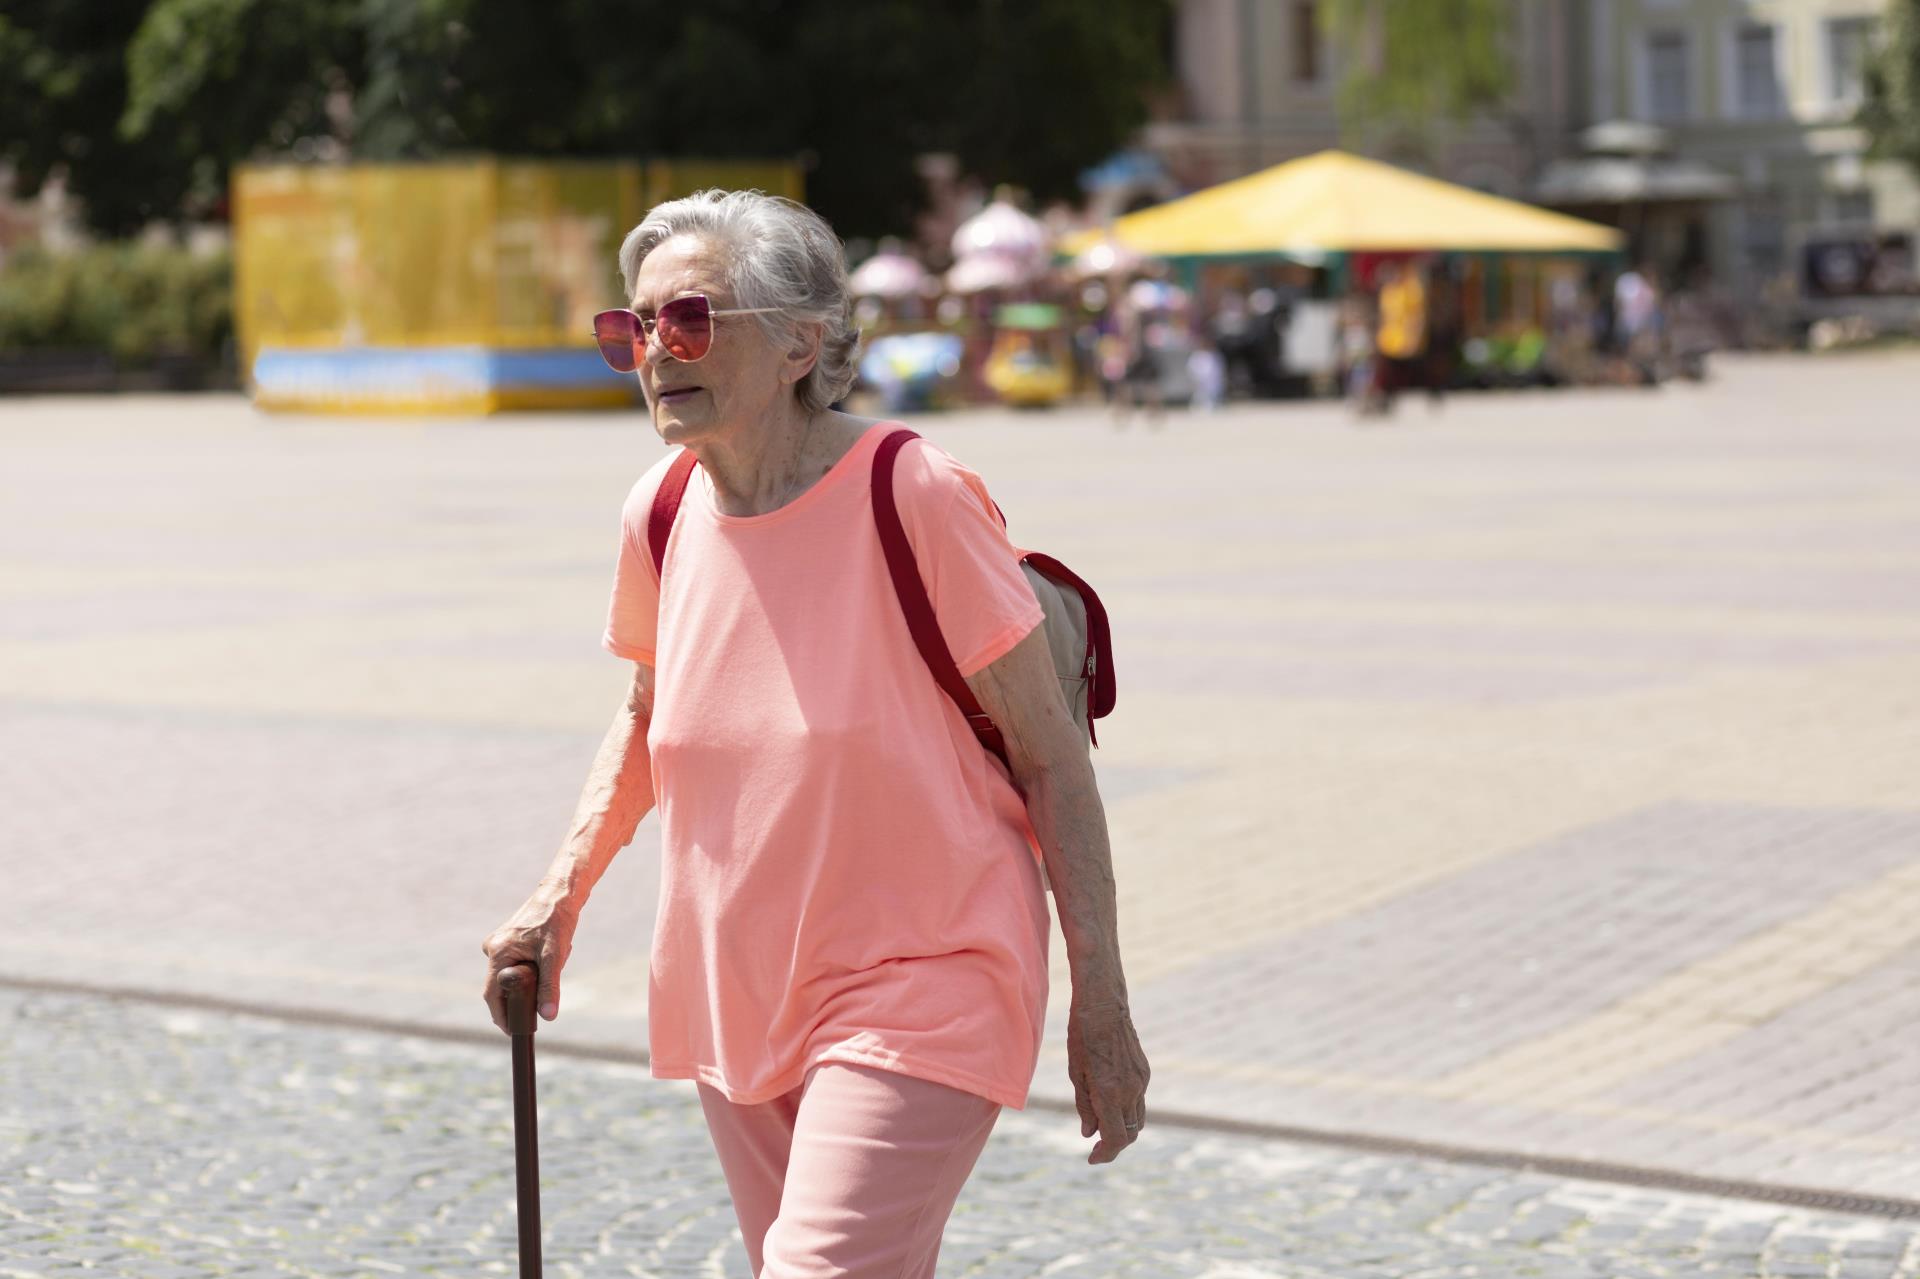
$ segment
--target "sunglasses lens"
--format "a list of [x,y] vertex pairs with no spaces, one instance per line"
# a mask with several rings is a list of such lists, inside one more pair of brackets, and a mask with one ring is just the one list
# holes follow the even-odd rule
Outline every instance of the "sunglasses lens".
[[595,315],[594,328],[597,345],[604,360],[615,371],[625,373],[634,372],[636,365],[635,339],[639,335],[635,317],[631,311],[615,310]]
[[712,340],[712,318],[708,301],[704,296],[673,299],[661,307],[656,317],[655,335],[669,355],[682,362],[700,360],[710,351]]

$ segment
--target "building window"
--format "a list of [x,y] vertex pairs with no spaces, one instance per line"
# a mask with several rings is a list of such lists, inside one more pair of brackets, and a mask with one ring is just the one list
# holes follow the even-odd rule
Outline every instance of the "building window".
[[1785,266],[1786,222],[1784,209],[1776,198],[1758,197],[1747,201],[1741,212],[1741,248],[1749,270],[1762,277],[1773,275]]
[[1291,51],[1292,57],[1292,78],[1297,83],[1317,83],[1321,77],[1321,41],[1317,0],[1295,0],[1292,9]]
[[1825,25],[1829,99],[1837,105],[1857,106],[1864,98],[1865,70],[1870,53],[1875,21],[1870,15],[1830,19]]
[[1647,33],[1646,44],[1648,106],[1651,117],[1656,120],[1669,121],[1685,120],[1691,113],[1687,35],[1684,31],[1666,30]]
[[1736,34],[1736,77],[1740,117],[1750,119],[1772,119],[1782,114],[1784,99],[1779,79],[1776,49],[1776,27],[1764,24],[1741,25]]
[[1874,203],[1872,190],[1862,189],[1833,192],[1830,197],[1831,222],[1851,227],[1870,228],[1874,220]]

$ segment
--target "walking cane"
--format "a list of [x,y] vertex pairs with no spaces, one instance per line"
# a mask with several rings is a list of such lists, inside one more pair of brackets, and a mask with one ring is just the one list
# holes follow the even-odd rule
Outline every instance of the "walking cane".
[[531,964],[520,964],[501,970],[499,984],[511,1042],[520,1279],[541,1279],[542,1272],[534,1058],[537,982],[536,970]]

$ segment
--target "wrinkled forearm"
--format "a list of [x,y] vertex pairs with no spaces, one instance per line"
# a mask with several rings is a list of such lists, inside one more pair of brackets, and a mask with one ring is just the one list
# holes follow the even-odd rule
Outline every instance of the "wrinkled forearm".
[[547,896],[561,909],[577,915],[617,853],[630,843],[641,820],[654,805],[646,716],[632,706],[622,704],[597,751],[566,838],[535,894]]
[[1116,890],[1106,821],[1090,761],[1075,759],[1051,768],[1038,769],[1024,780],[1028,813],[1045,860],[1069,960],[1075,1004],[1116,1003],[1125,1007],[1128,998],[1118,943]]

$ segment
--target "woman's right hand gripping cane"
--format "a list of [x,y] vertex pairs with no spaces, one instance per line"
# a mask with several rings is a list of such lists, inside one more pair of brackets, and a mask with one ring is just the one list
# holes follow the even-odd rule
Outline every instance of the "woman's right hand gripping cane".
[[508,1027],[500,985],[501,972],[523,962],[534,965],[538,974],[537,1007],[539,1016],[551,1022],[558,1016],[561,972],[570,953],[579,916],[566,904],[564,897],[543,882],[520,908],[485,940],[482,949],[490,964],[482,994],[495,1024],[505,1033]]

